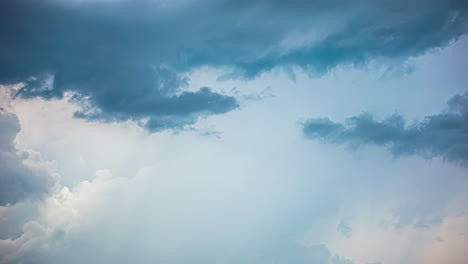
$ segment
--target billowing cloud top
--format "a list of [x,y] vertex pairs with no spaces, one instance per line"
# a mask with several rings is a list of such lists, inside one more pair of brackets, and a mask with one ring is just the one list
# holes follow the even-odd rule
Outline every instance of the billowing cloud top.
[[47,194],[55,183],[56,177],[42,162],[36,153],[30,153],[17,150],[14,144],[14,140],[20,129],[19,121],[16,115],[7,111],[0,107],[0,206],[16,203],[23,200],[40,198]]
[[188,80],[182,76],[186,72],[202,66],[222,67],[228,71],[225,77],[236,78],[251,78],[277,67],[299,67],[313,74],[326,72],[340,64],[361,65],[373,60],[402,60],[422,53],[429,49],[442,46],[464,34],[467,30],[468,4],[462,0],[398,1],[381,0],[377,1],[291,1],[214,1],[210,0],[190,1],[17,1],[7,0],[1,2],[0,29],[0,84],[25,83],[16,95],[23,97],[61,98],[65,92],[74,92],[74,101],[84,107],[75,116],[92,120],[111,121],[135,120],[151,131],[182,127],[196,122],[199,117],[224,113],[237,108],[238,104],[235,98],[203,88],[196,92],[181,91],[182,87],[188,85]]

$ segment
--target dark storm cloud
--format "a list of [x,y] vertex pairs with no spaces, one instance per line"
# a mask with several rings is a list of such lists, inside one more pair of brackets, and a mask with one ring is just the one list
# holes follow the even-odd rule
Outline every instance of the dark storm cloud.
[[41,169],[32,168],[24,165],[24,160],[28,159],[28,154],[23,152],[19,154],[14,145],[14,140],[20,129],[20,125],[17,116],[6,111],[0,107],[0,207],[9,204],[13,204],[26,199],[34,199],[40,197],[48,192],[55,182],[54,177],[45,170]]
[[[237,107],[236,99],[204,88],[198,92],[181,92],[180,88],[187,85],[188,81],[180,76],[184,73],[202,66],[222,67],[232,73],[227,77],[242,78],[253,78],[276,67],[299,67],[311,73],[324,73],[340,64],[362,65],[372,60],[401,60],[421,54],[430,49],[443,46],[465,34],[467,27],[467,3],[461,0],[397,1],[381,0],[377,1],[363,0],[351,2],[338,0],[330,1],[277,1],[273,0],[253,1],[213,1],[209,0],[189,1],[86,1],[81,2],[53,0],[41,1],[25,0],[21,1],[5,0],[0,3],[0,84],[24,82],[25,86],[17,94],[22,97],[61,98],[67,91],[75,93],[75,102],[79,102],[86,109],[75,116],[95,120],[113,121],[132,120],[150,120],[141,124],[151,130],[181,127],[195,122],[199,117],[225,113]],[[320,37],[306,37],[320,30],[326,33]]]
[[406,124],[402,116],[396,114],[382,121],[378,121],[368,114],[363,114],[349,118],[346,125],[334,122],[326,118],[318,119],[311,119],[305,122],[303,126],[303,132],[305,137],[311,139],[318,139],[330,143],[338,144],[365,145],[375,145],[388,147],[395,156],[417,154],[426,158],[441,157],[447,160],[459,162],[464,164],[468,163],[468,91],[462,95],[457,95],[448,101],[448,109],[436,115],[427,116],[424,120],[413,124]]

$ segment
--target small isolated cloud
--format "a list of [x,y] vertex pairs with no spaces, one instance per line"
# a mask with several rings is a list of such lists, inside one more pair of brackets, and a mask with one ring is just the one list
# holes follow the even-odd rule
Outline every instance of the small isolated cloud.
[[468,160],[468,92],[461,95],[456,95],[448,101],[448,108],[439,114],[427,116],[421,121],[411,124],[407,124],[401,115],[395,114],[382,121],[375,120],[370,114],[366,113],[349,118],[345,124],[334,122],[327,118],[316,118],[307,120],[303,125],[303,135],[309,139],[315,139],[334,144],[346,144],[354,146],[369,145],[386,146],[394,156],[409,155],[420,155],[426,158],[440,157],[446,160],[467,164]]
[[349,238],[351,237],[351,233],[352,229],[351,228],[349,219],[345,218],[339,222],[339,223],[337,227],[337,231],[341,234],[347,238]]
[[15,147],[14,140],[20,129],[20,124],[16,115],[7,111],[0,107],[0,206],[12,204],[28,199],[37,199],[47,194],[56,182],[56,176],[41,159],[37,153],[20,151]]

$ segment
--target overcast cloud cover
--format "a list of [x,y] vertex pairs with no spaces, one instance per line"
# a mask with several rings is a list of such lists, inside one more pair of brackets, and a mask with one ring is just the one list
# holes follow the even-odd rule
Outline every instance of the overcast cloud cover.
[[157,263],[348,264],[467,264],[468,226],[468,76],[468,2],[464,0],[368,0],[260,1],[228,0],[2,0],[0,10],[0,263],[40,264],[45,263]]

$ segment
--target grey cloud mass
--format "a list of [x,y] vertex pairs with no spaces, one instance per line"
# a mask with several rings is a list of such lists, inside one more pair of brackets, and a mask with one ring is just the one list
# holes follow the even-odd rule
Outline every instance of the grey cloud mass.
[[37,168],[25,165],[24,163],[29,157],[28,152],[21,152],[17,150],[14,144],[14,140],[20,129],[19,121],[16,115],[7,111],[0,107],[0,206],[17,203],[26,199],[35,199],[47,194],[55,183],[55,176],[43,168]]
[[368,145],[387,146],[394,156],[418,154],[426,158],[441,157],[446,160],[467,164],[468,162],[468,91],[463,94],[455,96],[448,101],[448,108],[439,114],[428,116],[419,122],[407,124],[401,115],[395,114],[382,121],[375,120],[370,114],[366,113],[349,118],[346,125],[334,122],[327,118],[320,118],[310,119],[303,124],[303,133],[306,138],[313,139],[318,139],[332,144]]
[[62,98],[67,91],[75,94],[74,101],[84,108],[75,117],[104,121],[116,121],[135,120],[151,131],[183,127],[209,115],[222,114],[237,108],[238,104],[234,97],[220,94],[208,88],[203,88],[196,92],[187,92],[180,89],[190,84],[183,74],[203,66],[220,67],[224,69],[228,78],[253,78],[276,67],[285,68],[298,67],[312,74],[323,74],[341,64],[359,66],[374,60],[399,61],[422,54],[430,49],[445,46],[467,32],[468,5],[464,0],[396,1],[339,1],[277,1],[273,0],[255,1],[208,0],[192,1],[86,1],[78,4],[65,1],[19,1],[5,0],[0,3],[0,84],[25,83],[24,87],[16,95],[22,97]]

